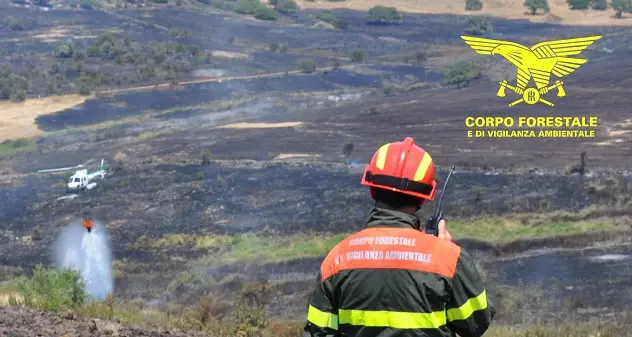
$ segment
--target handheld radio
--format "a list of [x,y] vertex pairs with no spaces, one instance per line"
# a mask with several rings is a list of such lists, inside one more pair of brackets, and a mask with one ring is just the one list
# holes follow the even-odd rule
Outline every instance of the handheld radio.
[[436,206],[434,215],[429,217],[425,226],[424,231],[427,234],[438,236],[438,224],[443,218],[442,202],[445,191],[449,180],[452,174],[456,167],[453,165],[447,177],[441,192],[437,206]]

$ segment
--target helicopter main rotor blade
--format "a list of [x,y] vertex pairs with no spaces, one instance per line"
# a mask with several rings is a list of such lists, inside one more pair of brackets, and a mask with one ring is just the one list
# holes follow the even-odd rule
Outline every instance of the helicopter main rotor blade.
[[46,173],[55,172],[68,171],[70,170],[79,168],[80,167],[79,165],[77,166],[62,168],[51,169],[39,170],[36,172],[40,173]]
[[82,164],[78,165],[80,167],[84,167],[84,166],[89,164],[95,161],[94,157],[93,159],[90,159]]

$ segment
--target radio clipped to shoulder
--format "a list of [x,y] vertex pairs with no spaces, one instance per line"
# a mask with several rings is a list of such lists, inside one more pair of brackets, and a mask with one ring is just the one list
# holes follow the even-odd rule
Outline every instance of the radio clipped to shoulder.
[[434,214],[428,218],[424,231],[427,234],[431,235],[438,236],[439,232],[438,231],[438,226],[439,222],[443,219],[443,215],[442,202],[445,191],[450,178],[456,167],[453,165],[445,181],[442,189],[440,195],[438,204],[436,206]]

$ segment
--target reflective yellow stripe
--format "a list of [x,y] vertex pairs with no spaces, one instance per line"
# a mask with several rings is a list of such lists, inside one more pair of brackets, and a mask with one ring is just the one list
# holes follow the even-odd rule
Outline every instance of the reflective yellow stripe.
[[426,173],[432,162],[432,159],[430,155],[426,152],[423,157],[418,167],[414,177],[414,181],[419,181],[423,179],[426,174]]
[[352,310],[339,310],[339,320],[340,324],[348,324],[360,326],[375,327],[390,327],[400,329],[427,329],[438,328],[446,324],[446,316],[445,312],[420,313],[408,312],[378,311]]
[[460,307],[447,310],[447,315],[448,321],[463,320],[468,318],[476,311],[485,309],[488,307],[487,300],[486,292],[485,290],[479,295],[477,297],[471,298],[464,304]]
[[384,169],[387,152],[390,144],[386,144],[382,146],[379,148],[378,153],[376,164],[376,165],[378,169],[382,170]]
[[338,315],[331,313],[324,312],[310,305],[308,311],[307,320],[313,324],[322,328],[327,327],[333,329],[338,329]]

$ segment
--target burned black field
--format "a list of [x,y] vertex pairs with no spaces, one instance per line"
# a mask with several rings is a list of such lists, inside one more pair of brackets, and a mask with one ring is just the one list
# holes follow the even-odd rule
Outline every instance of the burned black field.
[[[148,87],[103,88],[84,103],[59,112],[35,117],[34,122],[42,132],[33,152],[0,156],[0,264],[28,269],[39,263],[50,263],[50,248],[59,230],[88,212],[108,227],[112,239],[117,299],[141,299],[150,306],[166,307],[169,302],[192,303],[202,294],[211,292],[227,302],[242,285],[267,276],[279,292],[269,308],[276,318],[302,319],[306,295],[326,248],[347,233],[359,230],[373,204],[366,189],[360,185],[361,171],[379,145],[410,136],[431,153],[440,170],[438,179],[441,184],[450,165],[458,166],[446,193],[445,212],[456,237],[478,257],[497,302],[507,313],[524,312],[522,319],[510,314],[500,315],[503,322],[524,323],[565,320],[575,313],[587,317],[626,307],[631,294],[616,290],[629,287],[630,227],[629,169],[632,145],[629,109],[632,99],[630,94],[629,29],[605,27],[568,27],[491,19],[495,30],[487,37],[534,44],[533,40],[602,34],[604,38],[586,53],[589,62],[565,81],[566,98],[551,97],[556,107],[505,106],[514,97],[496,98],[498,80],[489,74],[462,90],[444,84],[445,65],[471,52],[458,37],[464,33],[466,18],[455,16],[407,15],[401,26],[370,26],[365,23],[366,13],[344,10],[331,11],[350,25],[345,31],[318,27],[308,11],[270,23],[246,19],[234,13],[205,6],[194,8],[111,9],[94,11],[56,9],[47,12],[2,6],[2,18],[23,17],[28,28],[19,32],[0,30],[0,48],[7,63],[16,68],[40,64],[47,67],[54,44],[65,36],[87,43],[109,30],[144,44],[169,38],[169,28],[190,29],[192,36],[173,40],[200,46],[213,57],[205,64],[179,79],[179,85],[153,87],[161,81],[137,82]],[[572,116],[598,116],[596,139],[467,139],[466,116]],[[110,174],[93,189],[73,196],[66,193],[62,174],[36,174],[36,170],[80,164],[90,158],[105,158]],[[333,58],[341,60],[341,69],[319,69],[311,74],[298,71],[298,61],[310,57],[316,68],[332,67]],[[587,152],[587,176],[565,174],[566,167],[578,163],[580,152]],[[431,59],[423,66],[410,61],[418,50],[427,51]],[[353,62],[348,58],[355,49],[366,53],[363,62]],[[346,143],[354,143],[354,152],[346,159],[341,150]],[[270,51],[271,44],[287,45],[288,52]],[[496,60],[479,60],[488,71]],[[501,70],[502,75],[515,76],[515,68]],[[203,153],[209,153],[209,163],[202,164]],[[36,227],[43,239],[33,240]],[[566,238],[579,231],[583,236]],[[432,203],[425,206],[429,216]]]

